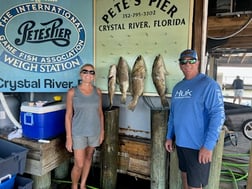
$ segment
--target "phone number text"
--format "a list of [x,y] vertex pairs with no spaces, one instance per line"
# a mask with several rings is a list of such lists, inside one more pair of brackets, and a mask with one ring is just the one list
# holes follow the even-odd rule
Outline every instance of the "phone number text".
[[131,13],[127,13],[122,15],[123,18],[131,18],[138,17],[151,16],[156,15],[156,11],[154,10],[150,11],[140,12]]

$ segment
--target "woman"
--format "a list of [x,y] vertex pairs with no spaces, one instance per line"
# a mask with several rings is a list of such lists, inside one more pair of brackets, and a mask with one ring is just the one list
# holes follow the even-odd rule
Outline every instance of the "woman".
[[104,138],[104,118],[102,108],[102,95],[100,89],[96,88],[93,83],[95,77],[95,73],[94,66],[90,64],[85,64],[80,70],[81,84],[74,88],[69,89],[67,93],[66,106],[66,114],[65,118],[66,134],[66,147],[69,152],[74,152],[74,165],[72,169],[71,175],[72,183],[72,189],[78,189],[78,184],[80,178],[81,180],[80,185],[80,189],[86,189],[86,182],[90,169],[92,162],[92,158],[95,148],[103,142]]

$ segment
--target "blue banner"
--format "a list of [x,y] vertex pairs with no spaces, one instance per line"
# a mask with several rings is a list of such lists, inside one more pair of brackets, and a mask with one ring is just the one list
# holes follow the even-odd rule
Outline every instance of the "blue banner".
[[0,92],[65,92],[70,88],[78,84],[80,67],[85,63],[89,63],[93,64],[94,59],[93,50],[93,0],[76,0],[70,3],[68,0],[52,1],[10,1],[0,0],[1,4],[0,11],[0,63],[1,67],[0,72]]

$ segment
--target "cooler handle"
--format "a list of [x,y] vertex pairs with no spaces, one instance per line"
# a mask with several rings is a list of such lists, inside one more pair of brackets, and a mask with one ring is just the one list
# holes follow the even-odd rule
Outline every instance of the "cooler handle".
[[24,124],[27,125],[31,126],[35,124],[34,123],[33,114],[28,112],[25,112],[24,115]]
[[11,174],[7,174],[7,175],[0,178],[0,184],[5,181],[11,179]]

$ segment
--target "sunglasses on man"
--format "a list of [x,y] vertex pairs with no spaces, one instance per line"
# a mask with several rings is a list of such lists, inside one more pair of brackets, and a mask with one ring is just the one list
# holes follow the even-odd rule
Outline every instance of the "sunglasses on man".
[[188,63],[190,64],[194,64],[198,61],[195,59],[179,59],[179,63],[182,65],[184,65]]

